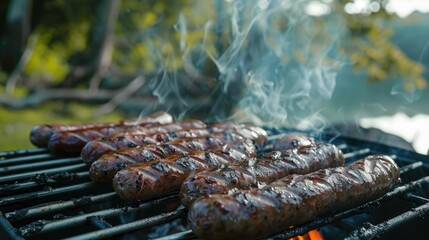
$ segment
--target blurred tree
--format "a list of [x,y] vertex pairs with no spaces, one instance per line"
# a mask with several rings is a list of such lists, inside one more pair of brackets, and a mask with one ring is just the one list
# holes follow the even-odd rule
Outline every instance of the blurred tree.
[[424,89],[427,83],[423,77],[424,69],[424,65],[412,60],[401,51],[396,45],[391,42],[391,37],[393,33],[393,25],[388,23],[398,18],[395,14],[387,12],[386,7],[388,0],[374,0],[369,2],[368,7],[359,13],[352,14],[346,13],[347,5],[351,1],[341,0],[336,9],[346,15],[346,23],[349,30],[348,35],[351,41],[346,41],[343,47],[344,53],[348,55],[356,70],[368,70],[368,79],[371,81],[382,81],[394,77],[398,77],[402,79],[406,90],[411,91],[418,89]]
[[[221,56],[232,43],[234,30],[230,20],[225,18],[231,15],[226,2],[222,0],[206,1],[184,1],[132,0],[128,1],[112,0],[41,1],[36,4],[32,1],[10,0],[0,2],[0,79],[0,83],[7,88],[9,93],[18,93],[30,96],[19,100],[8,96],[0,97],[0,103],[7,106],[23,108],[37,105],[46,101],[62,99],[88,101],[94,100],[105,102],[127,89],[129,97],[139,91],[138,101],[154,95],[161,103],[164,97],[185,98],[180,92],[181,87],[200,104],[211,103],[198,100],[203,96],[211,94],[216,85],[218,70],[210,59]],[[312,28],[302,31],[313,31],[316,39],[310,46],[310,51],[316,52],[324,44],[331,40],[330,31],[324,20],[334,14],[339,19],[339,23],[346,26],[347,32],[341,34],[340,53],[351,61],[357,70],[367,70],[369,81],[380,81],[393,77],[401,77],[404,81],[404,87],[409,90],[426,88],[426,82],[422,76],[424,67],[408,58],[390,39],[392,33],[388,23],[398,16],[386,11],[387,0],[369,0],[367,7],[359,12],[352,13],[347,9],[355,1],[345,0],[307,0],[303,4],[318,4],[328,9],[323,14],[307,16],[312,20]],[[147,88],[137,89],[132,93],[126,87],[139,75],[149,78]],[[288,21],[284,19],[279,21],[277,28],[284,32],[288,32]],[[309,60],[297,49],[294,61],[304,62]],[[70,94],[53,94],[51,99],[48,89],[57,88]],[[168,93],[162,92],[164,88],[173,86],[174,90]],[[15,85],[26,90],[14,92]],[[243,47],[253,44],[247,40]],[[179,99],[178,103],[187,106],[187,99],[183,104]],[[283,1],[293,5],[293,1]],[[135,86],[141,86],[144,82],[140,82]],[[18,105],[14,101],[21,101]]]

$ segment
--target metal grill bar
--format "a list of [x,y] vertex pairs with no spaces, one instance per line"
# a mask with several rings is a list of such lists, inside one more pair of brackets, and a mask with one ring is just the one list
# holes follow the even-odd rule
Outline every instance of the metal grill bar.
[[19,157],[9,159],[5,159],[0,161],[0,167],[4,167],[13,165],[30,163],[33,162],[39,162],[40,160],[49,159],[54,159],[55,157],[50,154],[40,154],[38,155],[34,155]]
[[404,196],[403,195],[403,199],[405,199],[413,202],[419,204],[424,204],[429,202],[429,199],[416,195],[409,193]]
[[69,158],[61,159],[53,161],[53,160],[44,161],[40,161],[33,163],[19,165],[13,166],[5,167],[2,169],[0,169],[0,175],[26,171],[37,169],[46,168],[57,167],[67,165],[82,163],[82,159],[79,157],[75,158]]
[[87,205],[102,202],[110,201],[119,197],[117,195],[114,191],[109,193],[107,193],[94,196],[85,196],[80,198],[62,202],[56,203],[50,203],[43,206],[30,208],[22,209],[7,213],[5,215],[8,220],[12,222],[42,216],[46,214],[50,214],[58,212],[63,210],[68,209],[79,207],[83,205]]
[[67,193],[79,191],[81,191],[86,188],[87,189],[101,188],[100,187],[100,185],[95,184],[91,182],[87,183],[85,183],[69,186],[58,188],[41,191],[22,194],[9,197],[1,198],[0,201],[0,206],[6,205],[13,204],[29,200],[33,200],[43,198],[55,196],[58,196],[62,194]]
[[423,162],[419,161],[414,163],[413,163],[403,167],[400,170],[400,174],[402,174],[406,172],[420,168],[422,165],[423,167]]
[[346,159],[356,157],[356,156],[368,154],[371,150],[369,148],[365,148],[363,149],[347,153],[344,154],[344,156]]
[[21,156],[38,154],[50,152],[49,151],[47,148],[37,148],[35,149],[30,149],[18,150],[14,151],[0,152],[0,158],[15,158]]
[[159,215],[136,221],[121,225],[116,226],[106,229],[96,231],[81,235],[68,238],[65,240],[79,240],[96,239],[109,238],[123,234],[146,228],[153,226],[162,224],[173,220],[178,218],[184,214],[185,214],[185,209],[182,207],[175,211],[169,212],[167,213],[163,213]]
[[5,194],[18,191],[25,191],[34,188],[42,186],[50,186],[59,183],[64,183],[64,181],[71,182],[76,182],[76,180],[89,180],[89,173],[87,172],[80,172],[76,173],[71,173],[68,175],[73,175],[72,179],[70,178],[64,177],[64,180],[60,175],[59,177],[50,175],[51,176],[45,175],[43,175],[47,177],[42,181],[31,181],[20,183],[6,184],[2,186],[0,186],[0,192],[1,194]]
[[91,216],[87,218],[87,219],[90,224],[98,229],[104,229],[112,227],[113,226],[102,217],[98,216]]
[[140,210],[150,208],[173,199],[177,199],[177,194],[175,194],[153,201],[141,204],[137,207],[133,207],[113,208],[89,213],[52,222],[48,222],[42,225],[44,226],[36,231],[28,231],[28,229],[32,229],[32,223],[22,227],[19,230],[22,236],[26,237],[38,235],[43,233],[47,233],[70,227],[81,225],[85,223],[88,217],[92,216],[107,217],[111,217],[120,215],[125,212],[129,213],[136,212]]
[[83,171],[81,170],[87,169],[87,168],[86,164],[82,163],[80,164],[76,164],[74,165],[61,167],[57,168],[40,170],[22,173],[7,176],[1,177],[0,178],[0,183],[5,183],[24,179],[28,179],[37,175],[38,174],[54,174],[64,172]]
[[23,239],[19,234],[17,231],[9,222],[5,217],[1,211],[0,213],[0,235],[2,238],[6,238],[10,239],[19,240]]
[[374,239],[399,226],[404,223],[419,217],[422,218],[425,214],[429,213],[429,202],[423,205],[406,212],[388,220],[377,225],[373,225],[368,223],[367,226],[354,231],[350,236],[345,239],[349,240],[370,239]]
[[166,236],[154,239],[152,240],[178,240],[191,239],[195,238],[195,236],[192,231],[193,230],[187,230],[182,232],[181,232],[174,234],[173,234]]

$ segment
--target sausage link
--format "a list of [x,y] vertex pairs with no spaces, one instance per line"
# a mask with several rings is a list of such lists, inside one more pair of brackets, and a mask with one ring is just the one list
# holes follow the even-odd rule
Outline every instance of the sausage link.
[[291,174],[306,174],[321,169],[340,166],[344,164],[345,159],[341,151],[335,145],[322,143],[308,147],[306,146],[300,148],[287,150],[281,152],[277,151],[266,154],[248,163],[230,165],[220,169],[203,171],[185,180],[181,187],[179,195],[184,206],[189,207],[197,198],[211,194],[218,193],[226,193],[232,189],[243,189],[260,185],[267,184]]
[[92,163],[102,155],[106,153],[115,151],[121,149],[159,143],[160,135],[164,135],[168,136],[163,139],[171,141],[176,137],[177,138],[181,136],[173,135],[172,133],[176,132],[193,134],[203,134],[207,131],[205,128],[206,124],[198,120],[189,120],[179,123],[172,123],[158,126],[155,133],[153,131],[146,128],[139,131],[128,132],[119,134],[109,137],[103,137],[90,141],[82,148],[81,155],[83,161],[88,164]]
[[174,131],[186,128],[193,128],[198,127],[202,128],[206,127],[206,124],[198,120],[189,120],[184,122],[176,123],[172,123],[161,125],[150,125],[128,126],[122,125],[110,127],[104,127],[91,129],[79,130],[63,132],[58,132],[51,136],[48,143],[48,147],[51,152],[58,155],[72,153],[80,153],[82,149],[89,141],[103,137],[109,136],[133,130],[143,132],[147,134],[153,134],[161,132],[165,132]]
[[126,148],[149,145],[159,143],[166,143],[178,139],[207,136],[212,133],[227,132],[233,132],[240,135],[249,137],[248,130],[253,131],[258,133],[258,137],[254,137],[255,142],[259,144],[263,144],[266,142],[265,131],[256,127],[249,127],[239,124],[226,122],[228,123],[221,123],[213,125],[207,128],[188,128],[176,131],[165,132],[151,135],[144,132],[133,132],[112,137],[106,137],[94,140],[89,142],[82,148],[81,155],[82,158],[85,163],[90,164],[100,157],[104,154]]
[[137,119],[133,119],[125,120],[118,122],[87,124],[47,124],[37,125],[33,127],[30,133],[30,140],[35,146],[40,147],[47,147],[49,139],[53,134],[57,132],[72,131],[90,129],[106,127],[112,127],[120,125],[128,126],[150,124],[165,124],[173,122],[173,116],[165,112],[157,112],[150,115]]
[[348,166],[321,170],[305,175],[291,175],[274,182],[260,189],[241,190],[230,194],[215,194],[200,198],[194,202],[189,211],[188,218],[192,229],[198,237],[206,239],[251,239],[265,237],[278,232],[286,230],[291,226],[295,226],[306,222],[322,214],[332,211],[341,210],[357,206],[365,202],[376,199],[390,190],[393,185],[399,183],[399,170],[396,164],[390,157],[382,155],[375,155],[367,157]]
[[222,150],[198,151],[192,152],[185,156],[181,156],[177,155],[168,157],[151,163],[144,163],[133,165],[118,172],[115,176],[113,182],[113,186],[117,194],[123,199],[129,201],[139,201],[159,197],[179,190],[181,184],[190,174],[207,169],[219,168],[222,165],[246,161],[250,158],[256,156],[256,149],[252,142],[248,140],[230,144],[229,146],[226,144]]
[[275,142],[273,146],[273,150],[280,150],[278,151],[291,149],[303,146],[310,146],[315,144],[315,142],[314,138],[309,137],[307,134],[296,132],[292,133],[290,133],[285,135],[277,140]]
[[90,170],[90,177],[94,182],[105,183],[109,183],[118,171],[130,165],[138,163],[152,161],[164,158],[173,155],[184,155],[188,154],[192,151],[199,150],[215,149],[220,148],[229,143],[247,140],[240,135],[233,133],[218,133],[207,136],[194,138],[189,138],[179,139],[169,143],[157,145],[151,145],[124,149],[114,152],[105,154],[92,164]]

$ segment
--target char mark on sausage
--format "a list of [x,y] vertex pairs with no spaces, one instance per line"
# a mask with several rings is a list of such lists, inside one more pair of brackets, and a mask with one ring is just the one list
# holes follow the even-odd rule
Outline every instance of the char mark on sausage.
[[106,127],[121,126],[145,125],[156,124],[165,124],[173,122],[173,117],[169,113],[163,112],[157,112],[147,116],[137,119],[133,119],[125,120],[118,122],[87,124],[45,124],[37,125],[33,127],[30,133],[30,140],[35,146],[40,147],[47,147],[49,139],[54,133],[59,132],[72,131],[90,129]]
[[280,138],[276,140],[273,146],[273,150],[279,150],[279,151],[292,149],[304,146],[311,146],[315,144],[315,140],[311,137],[304,133],[296,132],[292,133],[289,133]]
[[204,136],[210,134],[209,129],[205,128],[205,124],[199,121],[188,121],[189,124],[180,126],[179,124],[176,131],[160,131],[156,133],[149,133],[146,131],[138,131],[121,133],[110,137],[104,137],[90,141],[81,149],[81,156],[83,161],[89,165],[104,154],[116,151],[122,149],[161,143],[166,143],[178,139]]
[[[230,133],[214,133],[204,137],[179,139],[169,143],[156,145],[151,145],[133,148],[122,149],[118,151],[102,155],[99,159],[92,164],[90,170],[90,177],[94,182],[105,183],[110,183],[116,172],[124,168],[133,164],[152,161],[164,158],[173,155],[186,155],[193,151],[198,150],[219,149],[228,144],[251,141],[253,144],[254,140],[245,138],[240,134],[232,132]],[[254,139],[259,138],[255,134]]]
[[232,189],[244,189],[270,183],[278,179],[291,174],[306,174],[321,169],[340,166],[344,164],[344,157],[341,151],[335,145],[322,143],[311,146],[303,146],[299,148],[291,149],[283,151],[274,151],[261,156],[248,163],[230,165],[219,169],[203,171],[192,176],[185,180],[181,187],[179,195],[184,206],[189,207],[198,197],[216,193],[226,193]]
[[179,190],[182,182],[191,174],[207,169],[213,169],[225,165],[233,163],[247,161],[248,159],[256,156],[256,149],[252,141],[248,140],[225,145],[221,150],[195,151],[183,156],[176,155],[167,157],[163,159],[148,163],[143,163],[130,166],[118,172],[115,176],[113,181],[113,185],[116,192],[122,199],[129,201],[139,201],[159,197],[172,192]]
[[198,120],[190,120],[178,123],[172,123],[160,125],[134,125],[130,126],[126,125],[117,125],[110,127],[105,127],[81,130],[59,132],[52,135],[48,142],[48,147],[51,152],[57,155],[68,153],[80,153],[82,149],[89,141],[118,134],[129,131],[136,131],[143,132],[147,134],[153,134],[161,132],[166,132],[179,130],[187,128],[198,127],[207,127],[204,123]]
[[355,207],[363,203],[380,197],[389,191],[391,187],[400,181],[398,167],[390,157],[382,155],[373,155],[353,163],[346,167],[333,168],[320,170],[306,175],[292,175],[278,180],[260,189],[241,190],[230,194],[215,194],[200,198],[194,202],[189,211],[188,218],[192,229],[198,237],[206,239],[235,239],[262,238],[308,221],[324,213]]

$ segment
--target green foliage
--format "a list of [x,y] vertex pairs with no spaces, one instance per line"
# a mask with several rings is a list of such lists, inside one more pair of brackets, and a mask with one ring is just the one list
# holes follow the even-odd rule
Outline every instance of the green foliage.
[[7,81],[8,76],[6,72],[2,71],[1,67],[0,70],[0,85],[4,86],[2,85],[6,84],[6,79]]
[[[231,33],[227,21],[222,23],[222,34],[215,33],[213,25],[220,21],[216,13],[217,1],[198,1],[194,0],[182,1],[134,0],[121,2],[118,19],[115,26],[115,39],[112,65],[123,72],[133,74],[140,71],[148,75],[162,70],[173,71],[183,68],[185,54],[189,54],[189,50],[198,50],[217,57],[230,43]],[[351,61],[357,71],[367,70],[369,80],[375,82],[397,77],[404,79],[404,87],[409,90],[426,88],[426,83],[423,77],[424,67],[410,59],[390,41],[391,29],[389,23],[396,18],[394,14],[388,13],[384,8],[353,14],[346,13],[345,6],[351,2],[347,0],[337,0],[330,2],[320,1],[331,6],[329,16],[334,15],[338,17],[340,25],[345,24],[348,31],[341,34],[341,49],[339,53]],[[94,22],[93,14],[99,3],[95,0],[88,1],[80,0],[72,2],[68,1],[54,0],[45,2],[43,13],[29,42],[32,53],[24,72],[30,80],[47,83],[57,83],[62,81],[73,66],[80,61],[76,53],[87,51],[88,32]],[[325,22],[326,16],[312,18],[310,25],[300,30],[303,41],[307,41],[306,37],[312,34],[317,41],[311,40],[307,54],[297,50],[293,57],[299,62],[307,62],[312,58],[312,54],[324,54],[323,49],[328,43],[333,41],[332,35]],[[288,30],[288,20],[281,16],[271,28]],[[216,41],[222,43],[224,48],[215,48]],[[372,0],[382,7],[386,1]],[[205,26],[210,21],[212,25],[207,32]],[[283,62],[294,60],[284,57]],[[267,39],[275,44],[277,39]]]
[[[232,9],[222,9],[230,1],[200,1],[196,0],[178,1],[143,0],[122,0],[115,28],[112,69],[126,76],[141,73],[145,75],[155,74],[165,70],[170,71],[182,70],[192,54],[218,56],[231,44],[232,34],[230,19],[223,19],[219,16]],[[324,64],[336,64],[334,58],[341,57],[351,63],[356,71],[366,71],[369,81],[378,82],[394,78],[403,79],[404,88],[410,91],[425,88],[427,84],[423,76],[425,69],[423,65],[411,59],[391,41],[392,31],[397,17],[384,9],[385,0],[369,0],[379,4],[382,8],[355,14],[350,14],[345,11],[345,6],[353,1],[347,0],[319,1],[332,7],[326,16],[292,16],[309,18],[308,25],[297,30],[295,39],[300,39],[304,48],[296,48],[294,53],[279,58],[285,64],[293,62],[309,63],[313,59],[322,59]],[[42,11],[34,13],[37,17],[36,27],[27,43],[32,54],[24,68],[24,81],[19,82],[14,92],[14,96],[25,96],[36,87],[49,86],[63,81],[71,69],[85,60],[88,44],[90,31],[96,28],[94,15],[101,2],[97,0],[77,0],[73,1],[52,0],[44,2]],[[96,107],[73,104],[69,107],[74,114],[68,115],[63,111],[51,112],[51,108],[62,109],[62,105],[52,103],[33,110],[14,111],[0,108],[0,133],[3,137],[0,141],[0,150],[29,147],[27,139],[31,126],[39,122],[73,122],[107,120],[110,116],[100,119],[90,119],[90,114]],[[273,23],[266,31],[288,32],[290,18],[280,14],[273,16]],[[326,47],[337,40],[340,38],[338,50],[333,57],[327,54]],[[338,27],[347,31],[339,33],[325,20],[330,17],[337,18]],[[0,92],[4,92],[4,86],[8,77],[0,68]],[[267,41],[274,46],[284,39],[267,35]],[[243,48],[252,48],[252,42],[243,42]],[[0,3],[0,10],[6,11],[5,3]],[[112,81],[124,81],[119,77],[113,76]],[[87,87],[87,85],[80,83],[79,87]],[[116,118],[118,114],[113,114],[111,118]],[[0,24],[5,20],[0,18]],[[247,13],[249,8],[242,11]]]
[[94,118],[93,113],[97,108],[97,106],[90,106],[82,104],[68,104],[66,112],[62,103],[51,103],[39,107],[35,109],[29,109],[17,111],[0,107],[0,137],[0,151],[29,148],[34,148],[29,141],[29,132],[34,125],[42,123],[71,123],[96,122],[117,121],[122,118],[119,113],[115,112],[101,117]]
[[47,1],[44,9],[45,13],[30,38],[28,44],[31,51],[31,55],[29,60],[24,69],[24,74],[32,81],[37,81],[38,84],[43,83],[47,84],[52,83],[57,83],[62,81],[75,63],[71,62],[74,55],[78,52],[86,50],[88,32],[93,21],[91,17],[91,13],[88,8],[79,7],[79,4],[90,7],[94,5],[94,1]]
[[391,28],[387,27],[388,21],[393,19],[392,15],[388,14],[383,8],[376,12],[364,17],[363,14],[350,15],[346,18],[349,31],[350,40],[343,45],[343,53],[347,54],[354,65],[355,71],[367,70],[369,80],[374,82],[381,81],[391,78],[398,78],[402,79],[404,88],[408,91],[412,91],[416,89],[422,89],[426,88],[426,81],[423,77],[424,69],[423,65],[412,60],[401,51],[397,46],[392,43],[390,39],[393,33]]
[[[113,59],[113,63],[126,72],[135,72],[141,71],[147,74],[153,73],[163,69],[170,71],[178,70],[183,67],[182,57],[187,49],[191,49],[199,45],[203,42],[208,42],[208,51],[213,51],[213,44],[209,44],[215,39],[211,32],[207,33],[204,30],[204,24],[214,16],[213,7],[213,1],[171,1],[173,2],[150,0],[152,1],[122,1],[116,28],[116,41]],[[182,13],[186,18],[186,34],[181,33],[179,20]],[[205,14],[195,14],[195,9],[201,9]]]

